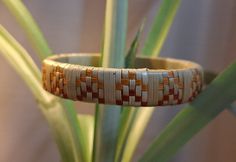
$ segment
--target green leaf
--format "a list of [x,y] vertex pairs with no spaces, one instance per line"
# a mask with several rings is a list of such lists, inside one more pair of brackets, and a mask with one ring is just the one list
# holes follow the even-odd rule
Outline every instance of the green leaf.
[[88,161],[89,162],[93,161],[92,160],[92,152],[94,132],[94,116],[90,115],[78,115],[78,120],[81,127],[81,131],[83,134],[85,145],[87,150],[86,149],[86,154]]
[[[52,52],[48,45],[48,44],[41,31],[35,20],[34,20],[32,16],[21,0],[2,0],[3,2],[11,12],[16,18],[24,30],[33,46],[40,59],[42,60],[48,56],[52,55]],[[70,105],[70,109],[69,107],[68,110],[71,109],[71,110],[74,109],[74,104],[70,103],[68,103],[72,101],[67,101],[67,106]],[[73,120],[77,119],[76,118],[74,114]]]
[[[205,82],[207,85],[211,83],[213,79],[214,80],[217,76],[219,74],[209,71],[204,71],[204,78]],[[234,102],[230,105],[224,105],[229,108],[227,109],[235,115],[236,115],[236,102]]]
[[165,162],[169,160],[176,152],[176,151],[188,141],[197,133],[219,114],[229,105],[235,100],[236,96],[236,86],[235,82],[236,78],[236,62],[232,64],[212,81],[206,89],[191,103],[176,115],[162,132],[159,137],[154,140],[154,141],[142,157],[140,162]]
[[144,55],[150,56],[155,57],[153,56],[158,56],[165,40],[169,31],[171,25],[175,16],[177,10],[180,4],[181,0],[163,0],[163,1],[158,12],[157,12],[150,32],[149,33],[144,45],[143,52]]
[[135,60],[138,49],[140,36],[143,30],[144,23],[143,22],[139,28],[138,32],[137,32],[135,37],[131,44],[131,46],[128,52],[128,53],[125,58],[125,67],[128,68],[134,68],[135,66]]
[[88,161],[86,158],[84,151],[85,146],[84,139],[82,132],[79,126],[78,127],[76,112],[71,106],[67,107],[65,105],[67,104],[61,104],[57,102],[55,104],[47,105],[42,105],[42,107],[40,102],[39,105],[43,110],[48,107],[49,111],[44,112],[45,118],[46,118],[48,122],[54,138],[57,144],[63,162],[69,162],[67,161],[76,162],[81,162]]
[[154,110],[155,110],[155,107],[142,107],[138,108],[134,108],[136,109],[133,119],[129,133],[127,136],[127,137],[123,152],[123,155],[121,159],[121,162],[125,162],[132,161],[132,158],[135,150],[137,146],[150,119]]
[[217,76],[219,74],[209,71],[205,70],[204,73],[204,81],[206,85],[207,83],[207,85],[211,83]]
[[0,27],[0,51],[1,53],[26,83],[29,88],[32,92],[41,110],[48,122],[61,154],[61,157],[64,162],[82,162],[86,161],[84,156],[85,154],[83,149],[85,144],[83,143],[84,139],[77,121],[77,115],[75,109],[71,106],[71,102],[64,102],[67,107],[65,109],[58,98],[51,95],[44,90],[41,85],[40,77],[40,73],[35,64],[32,60],[29,55],[26,51],[1,25]]
[[[131,107],[124,107],[122,111],[119,130],[117,145],[115,160],[115,162],[124,161],[130,161],[131,158],[139,140],[142,135],[147,124],[153,111],[150,111],[147,109]],[[132,43],[128,53],[126,56],[126,68],[134,68],[135,66],[135,60],[138,47],[140,34],[141,34],[143,29],[144,23],[142,23]],[[139,125],[139,129],[136,130],[137,125]]]
[[105,30],[103,54],[102,66],[105,67],[110,67],[119,68],[124,67],[124,60],[126,41],[127,20],[128,2],[127,0],[107,0],[106,10],[105,25]]
[[122,113],[120,123],[118,138],[117,145],[115,160],[115,162],[124,161],[122,162],[130,161],[136,148],[139,141],[150,119],[152,114],[155,109],[154,107],[145,108],[131,107],[124,107]]
[[48,45],[40,29],[30,13],[24,5],[22,1],[20,0],[1,0],[16,18],[20,24],[23,28],[31,42],[38,55],[41,59],[43,59],[52,54],[51,50]]
[[42,100],[45,98],[44,97],[39,89],[43,89],[41,88],[40,77],[40,72],[39,70],[24,48],[20,46],[20,45],[7,31],[4,27],[0,25],[0,51],[7,60],[15,69],[22,77],[31,90],[35,95],[38,95],[38,99]]
[[[117,152],[116,156],[116,160],[122,159],[122,161],[130,161],[134,152],[138,142],[144,131],[148,122],[149,121],[154,110],[154,108],[144,109],[146,108],[133,110],[127,107],[128,111],[122,112],[122,120],[127,121],[132,121],[126,123],[121,130],[119,137]],[[180,3],[180,0],[164,0],[160,7],[160,10],[155,17],[154,23],[151,31],[148,38],[145,43],[143,55],[147,55],[151,56],[158,55],[163,44],[166,38],[167,34],[175,16],[178,7]],[[138,41],[139,32],[132,44],[126,59],[126,67],[130,68],[134,67],[134,59],[138,44],[137,39]],[[140,122],[140,129],[135,129]],[[131,131],[134,129],[136,131]],[[125,122],[120,122],[123,123]]]
[[116,151],[115,158],[115,162],[120,162],[123,157],[124,148],[125,148],[127,141],[129,133],[130,135],[131,128],[132,128],[134,124],[133,123],[136,116],[136,115],[138,108],[132,107],[123,107],[123,108],[120,121],[119,127],[118,138]]
[[15,46],[15,50],[17,50],[17,51],[22,59],[24,60],[28,67],[29,66],[31,70],[32,68],[32,72],[35,77],[39,80],[41,80],[40,73],[40,71],[39,71],[37,66],[35,65],[33,60],[29,57],[26,57],[28,53],[27,52],[25,49],[20,46],[12,36],[8,34],[6,30],[1,26],[0,25],[0,30],[2,31],[1,33],[3,38],[8,42],[12,45],[10,46]]
[[121,162],[131,161],[131,159],[139,141],[144,132],[145,129],[155,109],[155,107],[147,107],[149,108],[141,107],[124,107],[123,111],[122,112],[118,137],[115,161],[116,162],[123,161]]
[[[131,110],[127,110],[128,115],[124,113],[124,121],[131,120],[132,122],[126,124],[125,128],[132,128],[128,132],[127,130],[122,132],[121,135],[122,138],[118,142],[118,148],[125,148],[122,152],[117,149],[117,159],[120,158],[124,161],[130,161],[134,152],[138,142],[144,131],[148,122],[149,121],[154,110],[154,108],[144,109],[138,109],[133,112]],[[154,23],[150,32],[148,38],[145,43],[143,55],[147,55],[151,56],[158,55],[161,48],[166,38],[167,34],[175,16],[178,7],[181,0],[164,0],[160,7],[160,10],[155,17]],[[133,67],[134,63],[134,53],[136,52],[137,44],[135,38],[134,42],[129,50],[131,54],[128,55],[126,62],[126,67]],[[141,122],[140,129],[136,129]],[[134,129],[136,131],[131,131]],[[122,139],[127,139],[125,140]],[[123,141],[123,146],[122,144]]]
[[120,106],[106,105],[99,105],[96,107],[96,111],[95,120],[96,118],[95,125],[94,148],[93,157],[93,161],[97,162],[106,162],[113,161],[116,145],[118,131],[118,127],[120,115]]
[[[128,0],[107,0],[106,11],[105,24],[104,43],[102,57],[102,67],[112,67],[119,68],[124,67],[124,57],[125,53],[127,22],[128,4]],[[104,105],[100,105],[96,107],[95,126],[94,148],[93,155],[93,162],[107,162],[114,161],[118,129],[119,127],[119,123],[121,107],[120,106]]]

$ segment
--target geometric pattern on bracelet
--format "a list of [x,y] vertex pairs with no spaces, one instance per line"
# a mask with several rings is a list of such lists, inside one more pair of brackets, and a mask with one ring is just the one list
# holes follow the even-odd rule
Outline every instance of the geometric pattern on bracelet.
[[179,76],[177,72],[170,71],[168,72],[164,72],[163,71],[162,76],[159,81],[159,98],[158,105],[176,104],[178,103],[178,104],[182,103],[183,95],[183,83],[184,85],[183,78],[180,76]]
[[119,105],[129,105],[142,106],[146,106],[147,104],[147,75],[139,70],[122,70],[121,73],[121,75],[118,75],[119,77],[116,82],[116,104]]
[[[102,103],[106,104],[106,99],[111,96],[105,96],[109,93],[105,93],[105,87],[110,85],[104,85],[106,81],[105,75],[104,73],[108,74],[102,68],[90,67],[85,67],[85,66],[75,69],[73,74],[69,71],[65,72],[64,69],[67,69],[57,66],[53,67],[49,75],[49,83],[47,81],[47,73],[46,68],[44,65],[42,69],[43,77],[43,87],[55,95],[60,96],[66,98],[75,99],[83,101]],[[114,86],[115,92],[109,94],[114,95],[114,104],[121,105],[125,105],[144,106],[148,105],[149,92],[151,84],[149,78],[147,69],[120,69],[114,71],[116,72],[110,74],[114,80]],[[159,73],[160,75],[155,76],[158,81],[158,85],[151,85],[158,88],[152,91],[158,93],[154,95],[158,98],[152,96],[154,100],[158,100],[153,104],[159,106],[163,105],[172,104],[179,104],[183,102],[185,86],[183,75],[179,72],[174,70],[172,71],[163,71]],[[192,77],[189,82],[191,84],[188,97],[188,101],[193,100],[201,90],[202,86],[202,78],[200,71],[196,69],[192,69],[191,72]],[[72,98],[67,94],[73,90],[75,90],[76,98]],[[48,86],[46,84],[50,84],[51,90],[47,89]],[[75,80],[70,80],[74,78],[69,75],[75,75]],[[156,83],[153,80],[152,84]],[[110,90],[107,87],[106,90]]]

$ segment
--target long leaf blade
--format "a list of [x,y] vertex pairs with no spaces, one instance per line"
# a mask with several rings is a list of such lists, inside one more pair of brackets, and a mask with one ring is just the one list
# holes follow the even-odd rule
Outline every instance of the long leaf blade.
[[154,22],[146,40],[144,45],[143,52],[144,55],[150,56],[155,57],[153,56],[158,56],[165,40],[169,31],[171,25],[175,16],[177,10],[180,4],[181,0],[163,0],[162,4],[161,4],[160,8],[155,17]]
[[81,127],[81,132],[83,133],[85,145],[87,150],[86,149],[86,154],[87,158],[85,159],[89,160],[86,162],[91,162],[92,160],[92,153],[94,130],[94,116],[90,115],[78,115],[77,118],[78,116],[78,121]]
[[[176,0],[177,1],[164,0],[160,7],[160,11],[156,14],[153,26],[148,38],[145,43],[143,55],[147,55],[154,56],[155,54],[158,55],[162,46],[163,46],[163,42],[165,41],[167,34],[175,16],[176,12],[177,9],[180,3],[180,1]],[[150,119],[153,112],[154,112],[154,108],[150,108],[148,109],[142,108],[144,109],[138,109],[128,115],[123,114],[127,117],[127,121],[130,117],[131,118],[133,119],[131,123],[126,123],[126,125],[130,124],[133,126],[129,126],[130,130],[126,131],[122,132],[127,134],[127,135],[123,138],[128,140],[122,142],[126,142],[126,143],[124,147],[123,145],[124,150],[122,151],[122,155],[116,155],[121,158],[122,156],[122,161],[130,161],[137,145],[137,144],[143,133],[147,124]],[[128,55],[128,60],[126,60],[126,66],[128,67],[132,67],[135,63],[131,61],[135,58]],[[135,49],[136,43],[133,43],[130,50],[131,52],[136,50]],[[122,144],[120,144],[121,140],[117,142],[121,149]],[[135,129],[137,126],[137,124],[140,124],[140,129]],[[140,119],[144,120],[142,121],[144,122],[140,122]],[[131,131],[134,129],[136,131]],[[117,151],[119,154],[119,149]],[[134,48],[134,50],[131,49]],[[134,42],[136,41],[135,39]]]
[[[140,138],[142,135],[150,118],[152,113],[154,110],[154,108],[150,109],[130,107],[125,107],[121,115],[120,125],[118,137],[116,153],[115,160],[116,162],[123,161],[130,161],[132,157]],[[143,29],[144,23],[143,21],[132,43],[125,60],[126,64],[126,68],[135,68],[135,64],[136,54],[138,49],[139,43],[139,39]],[[135,129],[138,127],[140,129]]]
[[41,31],[35,20],[34,20],[32,16],[21,0],[1,0],[16,18],[20,24],[23,28],[39,57],[39,58],[43,59],[52,54],[52,52],[48,45],[48,44]]
[[118,126],[120,115],[120,106],[106,105],[97,105],[100,107],[96,107],[96,114],[95,118],[96,118],[95,124],[95,128],[94,143],[93,161],[98,162],[106,162],[113,161],[116,145],[117,136],[118,130]]
[[155,107],[139,107],[141,108],[137,108],[136,112],[134,115],[132,124],[128,134],[127,137],[126,143],[124,147],[123,154],[121,161],[122,162],[126,162],[131,161],[135,150],[140,140],[153,113],[155,109]]
[[[111,67],[120,68],[124,66],[124,59],[126,39],[127,18],[128,4],[128,0],[107,0],[105,25],[104,42],[102,57],[102,67]],[[96,107],[95,132],[94,144],[93,159],[94,162],[107,162],[114,161],[116,145],[119,123],[121,107],[120,106],[104,105],[100,105]]]
[[[33,46],[39,58],[42,60],[48,56],[52,55],[52,52],[38,25],[26,7],[21,0],[2,0],[3,2],[11,12],[16,18],[24,30]],[[71,110],[71,112],[74,108],[74,104],[71,103],[70,104],[68,100],[66,103],[67,107],[70,107],[66,110]],[[76,120],[75,115],[73,118],[74,122]]]
[[41,81],[37,78],[40,78],[40,73],[35,64],[32,60],[29,55],[23,47],[8,33],[4,27],[0,26],[0,52],[12,66],[21,77],[26,83],[32,92],[38,104],[49,123],[54,137],[57,143],[63,161],[81,162],[85,161],[83,155],[83,148],[82,150],[83,142],[83,137],[79,135],[81,131],[79,126],[77,124],[77,118],[75,110],[72,106],[68,106],[66,110],[57,97],[55,97],[44,91],[41,85]]
[[128,0],[107,0],[106,10],[105,29],[104,43],[103,54],[102,66],[105,67],[112,67],[119,68],[124,67],[124,58],[126,42],[127,19],[128,4]]
[[115,162],[120,162],[123,157],[124,151],[125,145],[126,147],[128,137],[130,133],[131,129],[134,124],[133,124],[137,111],[138,108],[132,107],[123,107],[122,114],[121,114],[119,127],[118,136],[116,152],[115,157]]
[[139,45],[139,41],[142,31],[143,31],[144,23],[142,23],[139,29],[136,34],[134,39],[131,44],[131,46],[125,58],[125,67],[128,68],[134,68],[135,66],[135,60],[137,53]]
[[156,162],[154,161],[164,162],[168,161],[176,152],[176,151],[194,136],[198,132],[204,127],[220,113],[229,105],[235,100],[236,96],[236,86],[235,82],[236,78],[236,62],[234,62],[222,73],[214,80],[209,85],[194,101],[187,106],[181,111],[175,117],[162,132],[158,138],[156,138],[149,148],[145,153],[140,160],[140,162]]
[[[204,76],[205,84],[209,84],[216,78],[218,74],[214,72],[208,71],[204,71]],[[235,115],[236,115],[236,101],[234,102],[230,105],[229,104],[228,110]]]
[[[175,16],[178,7],[181,1],[177,0],[173,1],[169,0],[164,0],[160,7],[160,11],[156,14],[153,26],[148,38],[147,37],[143,51],[145,51],[141,54],[151,56],[158,55],[162,46],[163,46],[163,42],[165,41],[167,34]],[[122,147],[126,148],[122,151],[122,155],[119,156],[122,157],[122,161],[130,161],[137,145],[137,144],[143,133],[147,124],[151,117],[153,112],[154,112],[154,107],[147,109],[144,108],[135,110],[136,111],[132,113],[128,116],[126,117],[133,119],[131,123],[127,123],[125,124],[130,124],[132,125],[130,130],[122,133],[126,133],[125,139],[127,139],[126,142],[125,146]],[[132,58],[134,61],[134,57],[130,57],[131,59],[126,62],[127,67],[129,66],[133,66],[134,62],[132,62]],[[133,47],[135,50],[135,48],[136,43],[132,45],[130,50],[131,52]],[[139,123],[141,129],[136,129]],[[140,122],[141,118],[143,122]],[[118,146],[121,145],[118,142]],[[136,131],[131,131],[134,129]],[[119,154],[119,149],[118,152]]]

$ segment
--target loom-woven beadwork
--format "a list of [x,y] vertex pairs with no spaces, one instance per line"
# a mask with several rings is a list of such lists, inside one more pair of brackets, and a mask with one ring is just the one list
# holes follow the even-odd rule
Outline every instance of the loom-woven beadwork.
[[[109,104],[139,106],[155,106],[179,104],[193,100],[201,90],[202,86],[202,80],[203,80],[201,67],[194,63],[187,61],[181,61],[186,64],[186,68],[161,70],[151,70],[146,68],[136,69],[121,69],[109,68],[93,67],[94,63],[89,63],[90,66],[75,65],[76,61],[79,63],[84,60],[79,58],[88,57],[92,60],[100,56],[97,54],[91,54],[91,56],[80,54],[70,54],[68,55],[64,55],[54,56],[43,61],[42,74],[43,85],[44,89],[58,96],[69,99],[89,102]],[[172,59],[167,59],[165,63],[174,64]],[[138,59],[142,61],[142,57]],[[72,57],[74,57],[74,62]]]

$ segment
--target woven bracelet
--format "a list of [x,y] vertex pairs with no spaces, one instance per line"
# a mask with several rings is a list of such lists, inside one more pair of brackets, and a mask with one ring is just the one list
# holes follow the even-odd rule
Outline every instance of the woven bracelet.
[[64,98],[89,102],[108,104],[139,106],[155,106],[181,104],[193,100],[201,90],[203,82],[203,72],[201,66],[193,62],[168,58],[157,58],[137,57],[135,61],[136,66],[135,69],[108,68],[98,67],[100,56],[99,54],[60,54],[48,58],[43,61],[42,72],[42,80],[44,89],[53,94]]

